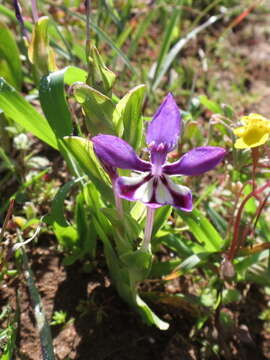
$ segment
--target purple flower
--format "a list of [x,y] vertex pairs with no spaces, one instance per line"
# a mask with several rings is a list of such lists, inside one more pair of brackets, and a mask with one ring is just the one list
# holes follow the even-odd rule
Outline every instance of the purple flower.
[[118,177],[115,183],[115,188],[119,197],[132,201],[138,200],[153,208],[159,207],[163,205],[169,204],[184,211],[192,211],[192,194],[189,188],[185,186],[179,185],[173,182],[170,177],[176,175],[199,175],[214,168],[224,157],[226,152],[223,148],[210,146],[205,146],[196,148],[186,153],[177,161],[173,163],[166,163],[167,154],[176,147],[182,127],[182,122],[180,112],[172,94],[169,93],[155,114],[152,121],[149,123],[146,135],[146,140],[150,153],[151,161],[147,162],[140,159],[130,145],[120,138],[110,135],[99,135],[92,138],[94,145],[94,149],[101,162],[115,168],[128,169],[141,173],[135,176],[127,177],[124,176]]

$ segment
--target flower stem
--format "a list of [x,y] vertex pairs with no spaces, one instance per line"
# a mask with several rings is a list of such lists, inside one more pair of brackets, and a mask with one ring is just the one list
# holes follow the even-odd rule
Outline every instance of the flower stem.
[[261,193],[268,187],[270,186],[270,180],[264,184],[264,185],[248,194],[244,199],[241,204],[238,211],[235,222],[234,227],[233,239],[229,250],[227,256],[226,256],[229,261],[232,261],[235,255],[239,248],[240,242],[239,244],[239,239],[240,223],[243,210],[245,205],[250,198],[255,197]]
[[34,23],[37,23],[39,18],[38,15],[38,10],[36,0],[31,0],[32,10],[32,12]]
[[115,185],[115,182],[112,178],[112,184],[114,196],[116,208],[121,218],[123,217],[123,206],[121,198],[118,196]]
[[146,220],[145,233],[141,248],[142,250],[151,251],[151,238],[154,220],[155,209],[150,207],[147,207],[147,215]]
[[258,163],[258,162],[260,155],[260,151],[258,147],[256,147],[251,149],[252,151],[252,159],[253,163],[252,168],[252,175],[253,191],[256,189],[256,170]]

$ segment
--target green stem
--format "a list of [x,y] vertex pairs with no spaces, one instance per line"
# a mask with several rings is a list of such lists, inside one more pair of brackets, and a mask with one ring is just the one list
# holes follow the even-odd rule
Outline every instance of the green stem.
[[154,220],[155,209],[150,207],[147,207],[147,215],[146,220],[145,233],[141,248],[142,250],[151,251],[151,239]]

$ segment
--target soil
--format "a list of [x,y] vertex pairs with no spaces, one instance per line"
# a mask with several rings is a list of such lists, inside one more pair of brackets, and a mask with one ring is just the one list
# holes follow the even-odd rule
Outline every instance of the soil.
[[[227,331],[219,329],[219,335],[215,324],[210,321],[201,334],[198,332],[190,337],[196,321],[193,313],[183,306],[176,308],[170,304],[164,305],[150,304],[157,314],[170,322],[170,330],[164,331],[144,325],[141,320],[118,296],[109,280],[104,259],[100,258],[99,266],[90,273],[85,273],[81,264],[77,263],[66,268],[62,264],[63,257],[56,249],[53,239],[48,241],[47,237],[40,240],[38,245],[29,250],[28,255],[31,259],[31,267],[35,275],[36,283],[42,297],[43,303],[49,321],[54,311],[66,311],[68,322],[64,325],[52,326],[53,343],[57,360],[79,359],[84,360],[123,360],[148,359],[177,360],[222,359],[261,360],[270,358],[270,343],[269,334],[262,327],[263,322],[258,319],[259,314],[267,305],[267,299],[262,296],[258,287],[254,285],[247,289],[243,284],[241,291],[247,291],[243,302],[221,311],[232,313],[236,320],[237,326]],[[25,280],[22,276],[0,291],[1,305],[9,303],[15,309],[15,294],[17,290],[21,312],[16,355],[13,359],[34,360],[42,359],[39,340],[35,325],[34,316]],[[219,343],[224,357],[207,356],[208,348],[203,349],[203,339],[207,339],[212,343]],[[181,282],[174,280],[170,286],[170,292],[175,288],[181,288]],[[150,284],[148,291],[152,290]]]
[[[248,289],[244,284],[240,290],[246,292],[245,300],[221,310],[233,315],[237,325],[229,331],[217,328],[213,318],[201,332],[193,333],[196,320],[192,313],[183,307],[176,310],[168,305],[152,304],[154,311],[171,324],[169,330],[163,332],[155,328],[144,325],[141,320],[119,297],[110,281],[104,258],[100,256],[97,267],[90,273],[84,272],[82,264],[78,263],[68,267],[62,265],[63,257],[57,250],[55,240],[41,237],[38,244],[28,246],[28,254],[36,280],[36,284],[40,292],[47,316],[50,322],[54,311],[66,311],[68,322],[64,325],[51,326],[56,359],[61,360],[75,359],[84,360],[149,360],[179,360],[222,359],[257,360],[270,359],[270,332],[263,328],[263,322],[257,317],[266,308],[270,299],[263,296],[258,286],[252,284]],[[246,59],[246,71],[248,75],[248,91],[258,99],[250,110],[270,116],[270,108],[268,99],[270,94],[269,77],[270,54],[269,33],[266,27],[268,15],[258,14],[253,19],[230,35],[229,42],[239,56]],[[16,353],[14,359],[33,360],[42,360],[39,340],[30,299],[24,277],[22,275],[15,280],[10,280],[0,291],[0,306],[8,303],[15,309],[16,290],[21,311]],[[220,345],[222,352],[218,355],[209,355],[209,350],[205,344],[205,339]],[[181,279],[171,282],[171,291],[188,291],[188,286],[182,290]],[[150,284],[147,290],[152,290]]]

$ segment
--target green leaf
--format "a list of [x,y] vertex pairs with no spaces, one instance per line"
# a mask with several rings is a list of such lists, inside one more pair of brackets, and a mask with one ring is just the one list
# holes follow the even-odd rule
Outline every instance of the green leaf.
[[28,55],[31,62],[34,66],[35,71],[38,78],[43,75],[47,75],[51,71],[56,70],[56,67],[53,50],[49,47],[48,29],[49,23],[49,18],[46,16],[40,18],[35,25],[33,31],[31,41],[29,45],[28,51]]
[[95,135],[99,133],[113,134],[115,133],[112,121],[112,117],[115,106],[110,98],[104,95],[100,92],[89,86],[85,84],[76,84],[73,88],[74,95],[77,102],[81,104],[85,113],[86,117],[86,124],[87,128],[91,135]]
[[21,88],[22,78],[22,69],[19,50],[12,34],[5,24],[0,22],[0,76],[3,76],[6,80],[8,82],[13,86],[15,86],[18,90]]
[[169,216],[170,216],[172,209],[172,207],[168,205],[164,206],[163,206],[157,209],[155,213],[154,222],[152,233],[152,237],[154,237],[158,231],[167,221]]
[[86,73],[83,71],[75,67],[67,67],[63,69],[52,73],[47,76],[45,76],[41,79],[39,91],[40,102],[44,113],[47,119],[57,138],[61,138],[68,135],[71,135],[72,131],[72,120],[71,116],[66,99],[66,96],[64,88],[64,83],[68,83],[70,85],[77,81],[84,81],[86,77]]
[[160,262],[154,262],[151,269],[150,276],[152,278],[159,278],[170,274],[178,267],[181,262],[180,258],[175,260],[172,260]]
[[[193,39],[202,31],[213,24],[223,16],[221,15],[219,16],[211,16],[206,22],[195,28],[192,31],[188,32],[186,36],[182,38],[173,46],[164,59],[161,65],[155,81],[152,85],[152,90],[155,90],[159,85],[164,76],[169,69],[171,65],[176,58],[179,53],[188,42],[192,39]],[[155,63],[154,66],[156,66]]]
[[[120,56],[123,61],[132,72],[133,74],[137,74],[136,70],[132,64],[129,60],[129,59],[121,49],[112,41],[111,36],[109,36],[97,25],[92,21],[91,20],[90,25],[90,26],[93,30],[98,36],[98,37],[106,43]],[[84,21],[86,21],[86,17],[75,12],[64,6],[65,7],[62,7],[65,11],[73,16],[78,18]],[[1,11],[1,7],[0,5],[0,9]]]
[[97,49],[94,45],[90,44],[90,53],[88,59],[88,76],[86,82],[89,86],[95,89],[105,95],[111,98],[112,92],[112,87],[116,79],[116,75],[109,69],[105,65],[102,58]]
[[223,110],[219,104],[209,99],[204,95],[200,95],[202,96],[199,96],[200,103],[209,110],[213,113],[223,114],[224,113]]
[[218,231],[221,235],[223,237],[225,237],[227,229],[227,223],[219,213],[212,207],[211,207],[207,204],[206,208],[207,212],[208,215]]
[[84,172],[90,179],[94,184],[99,191],[102,196],[107,200],[113,201],[113,197],[109,179],[107,175],[99,163],[94,152],[92,142],[86,139],[74,136],[66,137],[63,140],[67,148],[77,161]]
[[152,261],[152,257],[153,257],[151,253],[140,250],[136,250],[138,251],[130,251],[119,256],[121,260],[129,270],[129,275],[132,279],[133,283],[140,282],[146,279],[151,269]]
[[30,132],[41,140],[47,143],[56,149],[58,148],[57,141],[54,133],[45,118],[35,110],[35,108],[31,105],[11,86],[2,78],[0,78],[0,109],[2,109],[6,116],[10,118],[14,121],[22,126],[26,130]]
[[[122,280],[121,268],[116,254],[113,248],[109,239],[104,231],[103,227],[101,225],[98,220],[94,217],[93,220],[94,225],[98,235],[102,242],[103,242],[105,255],[107,264],[112,278],[116,285],[119,283],[121,284]],[[117,285],[118,291],[119,289]]]
[[140,148],[142,138],[143,130],[142,106],[143,104],[144,94],[146,89],[146,85],[138,85],[127,93],[118,103],[113,114],[113,121],[117,130],[117,134],[121,137],[136,149]]
[[129,250],[133,244],[133,242],[137,240],[141,231],[141,227],[139,226],[138,222],[133,219],[128,213],[123,214],[123,218],[119,216],[119,212],[115,209],[111,208],[103,208],[102,211],[106,216],[113,226],[113,231],[118,230],[118,234],[124,239],[125,243],[125,249]]
[[165,322],[158,317],[140,297],[138,294],[136,297],[136,305],[138,306],[138,310],[141,315],[146,322],[147,324],[156,326],[161,330],[166,330],[169,328],[169,324],[166,322]]
[[55,197],[53,201],[51,211],[45,218],[46,223],[52,225],[57,238],[59,242],[64,248],[68,249],[72,249],[79,239],[77,231],[75,227],[70,225],[65,218],[64,213],[64,202],[68,194],[72,187],[79,180],[72,180],[67,183],[60,188]]
[[178,256],[184,258],[193,254],[192,250],[188,245],[187,241],[183,237],[178,234],[177,235],[170,232],[169,232],[165,235],[163,235],[159,237],[154,237],[156,238],[152,241],[152,245],[156,247],[157,246],[162,243],[164,245],[175,252]]
[[168,20],[169,22],[167,27],[166,25],[166,29],[165,32],[157,62],[155,65],[155,72],[153,78],[151,79],[152,83],[154,83],[160,71],[161,66],[163,63],[168,52],[173,39],[174,31],[176,25],[180,15],[182,9],[181,7],[179,11],[174,11],[172,15]]
[[197,253],[199,254],[194,254],[185,259],[175,270],[180,271],[178,272],[182,273],[186,272],[198,266],[203,262],[208,259],[208,258],[210,254],[208,253]]
[[203,214],[198,210],[194,209],[191,213],[188,213],[177,210],[177,212],[186,224],[188,225],[189,229],[198,241],[204,246],[205,250],[210,252],[221,251],[222,247],[224,244],[224,240],[219,234],[213,226]]
[[84,190],[77,195],[76,200],[76,209],[75,213],[76,225],[79,237],[80,249],[82,253],[90,254],[92,260],[95,258],[96,250],[97,236],[92,220],[90,216],[90,212],[84,198]]

